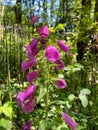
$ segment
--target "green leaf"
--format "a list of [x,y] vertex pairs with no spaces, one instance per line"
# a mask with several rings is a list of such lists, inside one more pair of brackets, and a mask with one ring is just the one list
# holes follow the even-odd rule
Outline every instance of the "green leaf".
[[39,124],[39,130],[46,130],[47,122],[46,120],[41,120]]
[[59,74],[58,77],[59,78],[61,79],[65,77],[64,76],[63,74]]
[[74,68],[74,70],[73,68],[74,72],[79,71],[82,69],[80,68]]
[[87,95],[81,95],[80,93],[79,98],[81,101],[83,107],[86,108],[88,104],[88,100],[86,96]]
[[88,89],[82,89],[80,92],[80,94],[84,95],[82,94],[86,95],[87,94],[88,95],[92,92]]
[[74,66],[78,68],[83,69],[84,67],[82,64],[78,63],[74,64]]
[[67,124],[65,123],[63,123],[59,125],[60,126],[55,129],[57,130],[67,130],[68,128]]
[[75,97],[73,94],[70,94],[68,97],[69,100],[72,101],[76,98]]
[[0,130],[6,130],[6,128],[5,128],[1,126],[0,125]]
[[0,130],[1,130],[5,129],[3,130],[7,129],[5,130],[11,130],[12,128],[12,122],[8,120],[4,119],[1,119],[0,122],[0,127],[4,127],[1,129]]
[[4,116],[8,116],[11,120],[12,118],[12,106],[10,106],[9,102],[8,102],[4,104],[2,108],[2,112],[6,115]]
[[0,107],[0,115],[2,112],[2,107]]
[[66,100],[66,105],[68,109],[71,108],[72,104],[71,102],[67,101]]
[[46,93],[45,89],[40,89],[39,93],[38,102],[44,97]]

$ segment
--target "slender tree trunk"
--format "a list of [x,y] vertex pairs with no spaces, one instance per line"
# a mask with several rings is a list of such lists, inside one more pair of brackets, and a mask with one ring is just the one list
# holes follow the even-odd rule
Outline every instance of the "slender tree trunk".
[[88,18],[89,20],[90,16],[91,2],[91,0],[82,0],[82,9],[81,14],[80,27],[80,32],[84,32],[83,33],[81,36],[81,39],[80,37],[77,43],[77,51],[78,55],[77,56],[77,60],[78,62],[82,61],[82,60],[84,56],[85,50],[87,43],[84,42],[83,37],[86,37],[87,33],[86,35],[85,29],[84,31],[83,28],[86,28],[86,24],[88,24],[84,21]]
[[4,5],[0,5],[0,36],[4,35],[3,34],[3,27],[1,22],[4,15],[4,7],[5,9]]
[[21,7],[21,3],[22,1],[21,0],[17,0],[16,2],[16,6],[14,8],[16,18],[16,22],[17,24],[21,24],[22,16]]
[[51,4],[50,11],[50,25],[52,28],[53,22],[53,8],[54,4],[53,0],[51,0]]
[[47,0],[43,0],[43,22],[47,22]]
[[95,21],[98,22],[98,0],[96,0],[95,5]]

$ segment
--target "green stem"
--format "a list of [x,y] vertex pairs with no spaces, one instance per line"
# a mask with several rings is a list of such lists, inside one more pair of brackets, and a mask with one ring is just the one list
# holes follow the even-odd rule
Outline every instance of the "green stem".
[[47,83],[47,87],[46,90],[47,88],[46,93],[46,121],[48,118],[48,85]]
[[47,121],[48,119],[48,111],[49,101],[48,103],[49,97],[49,71],[50,73],[49,69],[49,65],[47,61],[46,65],[47,71],[46,70],[47,76],[45,77],[47,77],[46,81],[47,81],[45,85],[46,85],[46,101],[45,99],[46,103],[46,117],[45,117]]

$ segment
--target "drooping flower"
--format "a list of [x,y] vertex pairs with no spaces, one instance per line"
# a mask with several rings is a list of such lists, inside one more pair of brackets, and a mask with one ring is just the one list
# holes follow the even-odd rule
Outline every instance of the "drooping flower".
[[33,16],[30,20],[30,24],[33,24],[37,22],[38,20],[38,16]]
[[63,112],[61,114],[63,119],[66,124],[70,126],[72,130],[76,130],[77,124],[69,115]]
[[49,36],[49,27],[48,26],[44,26],[41,28],[40,35],[41,37],[45,38]]
[[[32,85],[28,87],[25,91],[21,92],[18,93],[17,98],[18,106],[22,106],[24,112],[26,113],[30,112],[34,109],[35,105],[34,97],[34,93],[36,89],[36,86],[34,85]],[[27,107],[28,105],[29,110],[25,108],[27,108]]]
[[36,89],[36,86],[34,85],[29,86],[25,91],[22,92],[19,92],[17,96],[18,105],[21,106],[24,102],[26,100],[32,96],[34,96],[34,93]]
[[46,51],[45,55],[48,60],[52,62],[56,62],[55,61],[60,59],[60,55],[58,50],[53,46],[49,46],[46,48]]
[[57,79],[55,83],[57,87],[62,89],[65,88],[66,88],[67,84],[64,79],[59,79],[58,81]]
[[34,110],[34,109],[36,105],[35,100],[36,99],[32,98],[28,101],[24,102],[23,106],[22,107],[22,108],[25,113],[29,113]]
[[22,64],[22,71],[24,71],[32,67],[36,64],[37,60],[34,56],[32,59],[32,60],[27,61],[23,61]]
[[42,27],[38,27],[36,28],[36,32],[43,38],[47,38],[49,35],[49,27],[48,26],[44,26]]
[[56,65],[56,69],[58,70],[62,70],[65,66],[64,62],[59,60],[58,60],[54,62]]
[[28,55],[29,60],[30,59],[34,58],[34,55],[35,57],[38,53],[38,38],[34,38],[27,47],[26,45],[25,48],[26,48]]
[[32,72],[29,72],[26,77],[29,83],[32,83],[35,79],[36,81],[36,79],[38,76],[39,75],[37,70],[36,70]]
[[23,127],[22,130],[31,130],[32,123],[31,119],[30,121],[26,122]]
[[69,52],[70,48],[70,46],[68,46],[61,40],[56,41],[58,42],[58,45],[61,50],[67,53]]

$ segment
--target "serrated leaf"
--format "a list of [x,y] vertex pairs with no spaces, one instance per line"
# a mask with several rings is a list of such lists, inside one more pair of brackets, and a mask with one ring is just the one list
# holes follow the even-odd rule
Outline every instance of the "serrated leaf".
[[79,98],[81,101],[83,107],[86,108],[88,104],[88,100],[86,96],[87,95],[81,95],[80,93]]
[[86,95],[87,94],[88,95],[92,92],[88,89],[82,89],[80,92],[80,94]]
[[11,120],[12,118],[12,106],[10,106],[8,102],[4,104],[2,108],[2,111],[6,117],[7,115]]

